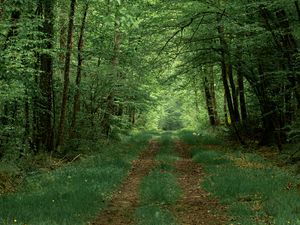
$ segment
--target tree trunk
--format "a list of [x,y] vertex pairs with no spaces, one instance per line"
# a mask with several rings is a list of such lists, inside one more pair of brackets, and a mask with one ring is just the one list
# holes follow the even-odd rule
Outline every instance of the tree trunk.
[[72,44],[73,30],[74,26],[74,22],[75,8],[76,0],[71,0],[70,5],[70,11],[69,18],[68,31],[67,44],[67,48],[65,57],[64,76],[64,83],[62,100],[61,109],[60,119],[59,124],[58,131],[57,148],[59,149],[63,147],[64,143],[64,134],[65,120],[67,108],[67,104],[69,87],[70,66],[71,58]]
[[219,119],[218,115],[217,104],[215,90],[215,80],[214,67],[213,65],[209,67],[209,83],[210,91],[212,99],[212,103],[216,125],[220,124],[219,123]]
[[224,31],[222,27],[218,27],[219,35],[220,35],[221,53],[221,72],[224,89],[225,94],[228,107],[229,115],[230,115],[231,123],[235,123],[236,122],[235,117],[234,110],[231,93],[230,90],[227,78],[228,73],[227,56],[227,44],[224,37]]
[[84,41],[84,35],[86,20],[88,9],[88,3],[86,3],[85,8],[83,14],[82,23],[81,25],[77,49],[78,49],[77,61],[78,63],[77,68],[76,85],[76,89],[74,98],[73,109],[72,120],[70,130],[70,137],[73,138],[75,134],[76,126],[77,114],[80,110],[80,86],[81,80],[82,68],[83,58],[82,53]]
[[237,73],[238,87],[239,93],[240,105],[242,121],[245,122],[247,121],[247,113],[245,97],[244,82],[244,78],[241,65],[240,66],[240,62],[238,66]]
[[[53,61],[52,57],[50,53],[43,53],[39,55],[39,61],[40,69],[41,73],[38,79],[38,84],[42,94],[42,96],[39,96],[37,100],[39,106],[37,113],[37,130],[38,130],[35,144],[38,151],[41,148],[45,149],[48,151],[52,151],[54,147],[53,144],[54,144],[53,105]],[[39,0],[38,12],[44,14],[44,20],[43,24],[42,31],[47,38],[46,49],[50,51],[54,48],[52,42],[54,35],[54,18],[53,11],[54,5],[52,0],[46,1]]]
[[197,75],[196,78],[195,76],[193,80],[194,96],[195,110],[196,116],[196,120],[199,121],[200,106],[199,105],[199,96],[198,87],[199,89],[198,85],[198,81],[197,77],[198,79]]
[[[228,62],[229,64],[225,65],[228,67],[226,68],[227,74],[228,79],[229,77],[229,81],[231,89],[231,94],[232,98],[233,106],[235,121],[237,124],[240,120],[239,110],[238,97],[235,85],[235,83],[233,75],[233,68],[229,58]],[[229,52],[228,53],[229,55]]]
[[299,22],[300,20],[300,9],[298,0],[294,2],[295,4],[298,17]]
[[261,109],[264,129],[264,131],[260,144],[265,145],[273,144],[274,142],[276,143],[279,150],[283,149],[282,148],[281,131],[280,121],[276,106],[276,105],[268,96],[266,92],[266,79],[264,73],[264,69],[262,65],[260,64],[258,68],[260,80],[257,85],[256,90]]
[[225,92],[224,95],[224,99],[223,103],[224,117],[225,125],[228,126],[229,126],[228,116],[227,107],[227,98]]
[[239,142],[243,145],[245,145],[245,143],[241,137],[237,128],[236,123],[239,121],[236,121],[236,117],[233,104],[229,86],[227,78],[228,72],[228,67],[227,62],[229,51],[228,53],[228,48],[224,35],[224,28],[220,26],[219,25],[218,30],[221,47],[221,72],[224,89],[230,117],[231,121],[231,125],[234,131]]
[[206,76],[203,79],[203,83],[205,94],[206,103],[208,115],[209,117],[210,125],[215,126],[216,124],[215,116],[213,106],[213,102],[211,94],[209,87],[209,83]]

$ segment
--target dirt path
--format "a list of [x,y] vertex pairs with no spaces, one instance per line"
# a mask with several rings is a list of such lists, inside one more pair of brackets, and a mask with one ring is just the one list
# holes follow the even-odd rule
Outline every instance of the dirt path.
[[[177,179],[183,191],[183,198],[175,205],[170,207],[170,209],[174,214],[180,225],[224,225],[228,220],[225,215],[225,209],[215,200],[210,198],[207,192],[200,188],[199,183],[205,175],[200,165],[193,162],[189,153],[189,147],[180,141],[176,141],[175,145],[176,151],[181,158],[181,159],[175,162]],[[135,223],[133,214],[139,203],[139,186],[142,178],[146,176],[155,165],[155,160],[153,159],[159,149],[159,143],[156,141],[151,141],[147,151],[144,152],[138,159],[133,161],[131,172],[120,188],[116,191],[114,196],[106,209],[100,213],[94,221],[89,224],[96,225],[131,225]]]
[[129,175],[122,185],[116,193],[106,209],[100,213],[97,217],[91,224],[94,225],[129,225],[134,223],[133,213],[135,209],[138,205],[139,186],[140,182],[144,176],[146,176],[155,165],[153,158],[159,150],[159,143],[156,141],[151,141],[148,148],[138,159],[133,161],[131,171]]
[[209,193],[208,193],[199,187],[199,182],[205,175],[201,166],[192,161],[189,152],[189,147],[185,144],[177,140],[176,145],[176,150],[181,159],[175,163],[177,176],[178,176],[178,181],[183,191],[183,198],[174,206],[172,210],[175,215],[177,219],[179,224],[184,225],[199,225],[203,224],[208,225],[221,225],[226,224],[227,219],[224,212],[225,210],[217,201],[209,198]]

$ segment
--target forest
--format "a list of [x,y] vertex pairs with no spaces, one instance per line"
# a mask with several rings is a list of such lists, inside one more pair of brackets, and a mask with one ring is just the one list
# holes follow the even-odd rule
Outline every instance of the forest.
[[6,225],[125,224],[149,225],[212,224],[273,224],[277,225],[300,224],[300,51],[300,0],[76,0],[0,0],[0,224]]

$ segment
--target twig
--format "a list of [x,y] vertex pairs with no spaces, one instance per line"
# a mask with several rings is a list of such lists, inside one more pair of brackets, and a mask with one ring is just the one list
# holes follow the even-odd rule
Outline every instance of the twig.
[[82,155],[80,154],[78,155],[72,160],[69,162],[71,163],[77,159]]

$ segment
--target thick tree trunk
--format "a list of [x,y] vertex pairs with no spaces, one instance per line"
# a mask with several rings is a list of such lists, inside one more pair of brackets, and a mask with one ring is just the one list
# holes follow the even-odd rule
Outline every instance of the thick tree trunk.
[[[54,102],[53,93],[53,59],[50,53],[44,52],[36,55],[37,59],[36,69],[39,69],[41,72],[38,77],[35,78],[36,83],[40,90],[42,96],[34,96],[33,107],[33,117],[34,115],[33,124],[33,135],[35,152],[41,149],[48,151],[53,151],[54,147],[54,119],[53,106]],[[43,32],[47,40],[45,47],[49,52],[54,48],[52,43],[54,35],[54,16],[53,12],[54,4],[52,0],[46,1],[39,0],[38,2],[37,15],[43,16],[44,20],[40,31]]]
[[84,41],[84,34],[86,21],[88,9],[88,3],[86,3],[85,8],[83,14],[82,23],[81,25],[79,37],[77,51],[78,49],[77,61],[78,63],[77,68],[76,85],[76,89],[74,98],[73,109],[72,120],[70,130],[70,137],[73,138],[75,134],[76,127],[77,115],[80,110],[80,86],[81,80],[82,68],[83,58],[82,53]]
[[70,5],[69,23],[68,27],[67,48],[65,57],[64,76],[64,83],[62,100],[60,118],[58,130],[57,147],[58,149],[63,147],[64,143],[64,135],[65,121],[67,108],[67,104],[69,87],[70,66],[71,58],[72,44],[73,30],[74,26],[74,22],[75,8],[76,0],[71,0]]

